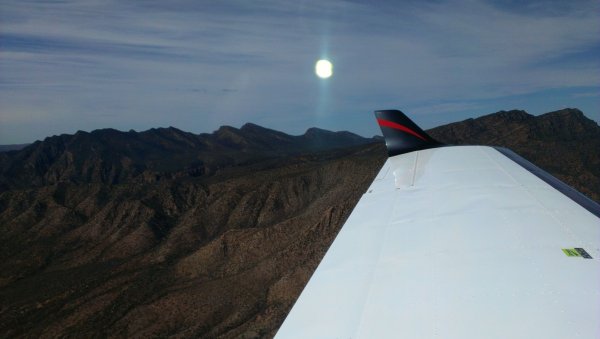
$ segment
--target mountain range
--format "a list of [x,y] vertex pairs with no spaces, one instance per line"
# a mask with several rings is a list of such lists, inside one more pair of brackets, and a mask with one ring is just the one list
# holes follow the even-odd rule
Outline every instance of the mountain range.
[[18,151],[0,153],[0,184],[7,188],[14,188],[50,185],[61,182],[117,184],[139,179],[145,181],[151,181],[189,175],[193,176],[212,175],[225,168],[259,162],[265,159],[363,144],[369,140],[348,132],[332,132],[316,128],[308,129],[304,135],[294,136],[248,123],[238,129],[226,125],[211,134],[192,134],[172,127],[153,129],[138,133],[133,131],[123,132],[112,129],[95,130],[91,133],[80,131],[73,135],[64,135],[49,137],[42,141],[38,141]]
[[[122,132],[110,129],[50,137],[19,150],[0,153],[0,337],[106,337],[155,336],[249,338],[273,336],[352,209],[387,157],[381,138],[368,139],[349,133],[310,129],[302,136],[292,136],[248,123],[241,128],[223,127],[211,134],[193,134],[173,128],[152,129],[144,132]],[[566,109],[534,117],[523,111],[504,111],[435,128],[428,131],[434,138],[449,144],[489,144],[509,147],[597,201],[600,196],[600,127],[577,109]]]

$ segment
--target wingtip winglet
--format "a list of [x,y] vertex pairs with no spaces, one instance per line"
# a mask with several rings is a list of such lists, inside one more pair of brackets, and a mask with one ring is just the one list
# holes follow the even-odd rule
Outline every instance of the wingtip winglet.
[[432,148],[444,145],[434,139],[426,133],[402,112],[398,110],[379,110],[374,112],[375,116],[384,136],[389,157],[418,150]]

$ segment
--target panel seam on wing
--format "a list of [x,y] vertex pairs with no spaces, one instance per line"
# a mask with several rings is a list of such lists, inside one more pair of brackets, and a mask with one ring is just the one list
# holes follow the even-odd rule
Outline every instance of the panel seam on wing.
[[418,151],[416,153],[413,170],[411,184],[410,182],[410,187],[414,187],[415,180],[418,166],[419,160],[419,154],[422,152]]

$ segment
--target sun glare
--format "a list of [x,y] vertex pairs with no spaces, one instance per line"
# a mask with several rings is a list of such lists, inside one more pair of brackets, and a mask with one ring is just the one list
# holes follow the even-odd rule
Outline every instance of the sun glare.
[[318,61],[317,62],[315,66],[315,72],[318,77],[325,79],[331,77],[333,73],[333,66],[331,62],[327,60],[323,59]]

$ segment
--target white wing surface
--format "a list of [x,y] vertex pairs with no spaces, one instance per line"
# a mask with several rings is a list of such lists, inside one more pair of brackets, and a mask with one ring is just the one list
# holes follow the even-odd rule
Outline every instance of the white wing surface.
[[600,207],[589,200],[582,204],[536,174],[495,148],[482,146],[454,146],[423,149],[393,156],[389,158],[346,222],[278,332],[276,338],[600,338]]

